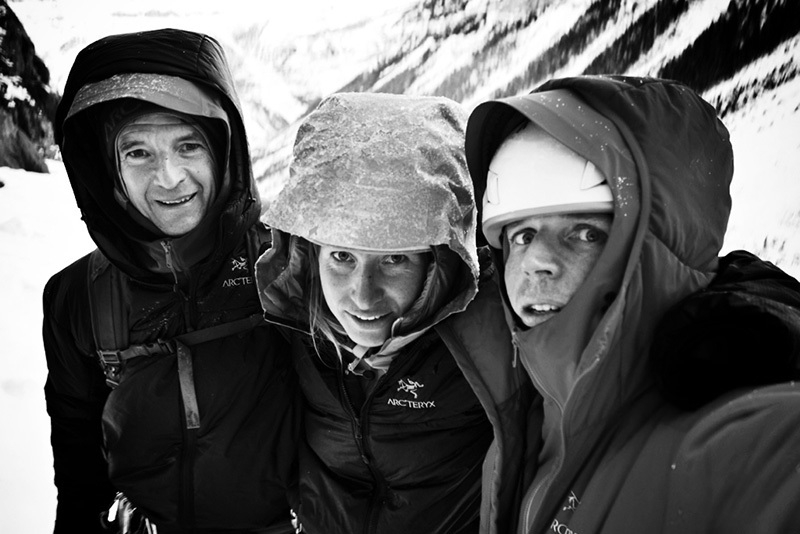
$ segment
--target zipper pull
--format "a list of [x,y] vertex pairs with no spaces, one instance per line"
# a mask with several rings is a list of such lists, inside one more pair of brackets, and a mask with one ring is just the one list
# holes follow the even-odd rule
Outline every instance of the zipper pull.
[[518,357],[519,353],[519,348],[517,340],[516,335],[512,334],[512,340],[514,351],[513,350],[512,368],[516,368],[517,366]]
[[181,290],[180,290],[178,274],[174,266],[172,259],[172,249],[170,240],[162,240],[160,243],[165,254],[165,264],[172,274],[174,279],[174,289],[176,293],[182,294]]

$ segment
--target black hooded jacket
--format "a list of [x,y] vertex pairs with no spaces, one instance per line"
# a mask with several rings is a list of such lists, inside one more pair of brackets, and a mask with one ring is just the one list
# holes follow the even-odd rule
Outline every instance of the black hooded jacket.
[[[130,343],[145,343],[237,320],[261,312],[250,261],[265,247],[268,233],[259,221],[260,205],[252,173],[241,111],[222,48],[209,36],[178,30],[159,31],[111,36],[90,45],[76,57],[58,112],[55,132],[75,196],[89,233],[108,262],[106,268],[122,273]],[[186,429],[174,355],[136,359],[129,365],[118,388],[110,391],[97,361],[89,311],[87,255],[51,278],[45,289],[43,334],[49,372],[45,389],[51,423],[58,505],[55,532],[99,532],[99,516],[120,490],[164,532],[258,532],[289,519],[287,492],[294,485],[298,413],[296,385],[284,337],[266,323],[243,333],[197,344],[191,348],[201,427]],[[221,162],[219,193],[197,228],[182,236],[168,239],[141,225],[114,196],[114,166],[110,164],[100,115],[107,103],[86,104],[76,112],[74,105],[82,87],[122,73],[148,73],[181,77],[203,88],[212,98],[195,103],[203,120],[218,121],[228,159]],[[203,115],[215,106],[225,113]]]

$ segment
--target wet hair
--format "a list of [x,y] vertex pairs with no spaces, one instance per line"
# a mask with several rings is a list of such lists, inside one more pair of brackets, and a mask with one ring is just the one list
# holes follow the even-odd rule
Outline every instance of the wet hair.
[[324,340],[330,342],[334,347],[339,363],[343,362],[341,348],[346,345],[347,335],[344,329],[335,317],[328,306],[323,293],[319,269],[319,246],[304,240],[308,253],[308,269],[306,279],[306,290],[304,294],[305,307],[308,312],[308,323],[314,350],[323,362],[329,363],[320,351],[318,340]]

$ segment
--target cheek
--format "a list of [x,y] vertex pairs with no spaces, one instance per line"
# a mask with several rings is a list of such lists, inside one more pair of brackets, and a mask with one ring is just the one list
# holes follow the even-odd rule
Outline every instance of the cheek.
[[573,294],[588,276],[594,266],[602,251],[602,247],[585,251],[580,254],[575,254],[565,265],[569,266],[571,284],[573,287]]
[[505,261],[504,275],[505,285],[510,289],[517,287],[523,271],[521,265],[520,254],[510,253]]
[[213,198],[216,193],[216,184],[215,173],[210,160],[198,165],[194,168],[193,173],[197,180],[203,188],[208,198]]
[[602,246],[593,247],[582,256],[578,262],[583,273],[583,278],[585,278],[593,268],[598,259],[602,252],[603,248]]
[[126,169],[122,169],[120,173],[122,182],[124,185],[128,198],[136,204],[144,198],[146,191],[148,182],[147,175],[141,170],[128,168]]
[[335,274],[321,266],[319,271],[321,289],[325,300],[331,310],[335,313],[337,308],[336,304],[340,299],[346,288],[346,282],[341,275]]
[[418,272],[408,273],[408,275],[397,281],[388,283],[386,289],[386,293],[391,295],[398,307],[401,314],[408,310],[421,294],[425,281],[425,271]]

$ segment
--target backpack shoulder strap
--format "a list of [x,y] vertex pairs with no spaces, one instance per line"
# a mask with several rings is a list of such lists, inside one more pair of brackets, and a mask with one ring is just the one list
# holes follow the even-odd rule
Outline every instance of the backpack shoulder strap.
[[[126,288],[125,275],[105,258],[98,248],[90,254],[88,270],[89,307],[94,341],[100,365],[105,375],[107,385],[113,389],[120,384],[127,361],[140,356],[158,356],[174,354],[177,358],[179,381],[183,404],[186,428],[192,430],[200,427],[200,417],[194,383],[192,356],[190,346],[244,332],[266,323],[261,311],[238,320],[184,333],[167,340],[160,339],[150,343],[129,345],[129,323],[128,310],[125,304]],[[262,252],[268,230],[256,228],[264,225],[255,225],[247,235],[248,256],[253,267],[258,253]]]
[[[128,311],[125,305],[125,275],[109,262],[99,250],[95,249],[90,255],[88,274],[89,308],[97,356],[106,378],[106,382],[112,389],[119,385],[127,360],[142,356],[155,356],[178,353],[178,346],[188,347],[216,339],[242,333],[265,323],[262,313],[258,312],[244,318],[185,333],[168,340],[159,339],[154,342],[130,345]],[[258,239],[247,240],[257,247]]]
[[106,375],[107,382],[112,379],[118,384],[119,375],[109,377],[109,371],[104,364],[101,353],[127,347],[129,343],[129,332],[128,315],[124,303],[124,275],[114,266],[107,259],[98,248],[90,254],[88,272],[88,280],[89,306],[93,337],[101,365]]

